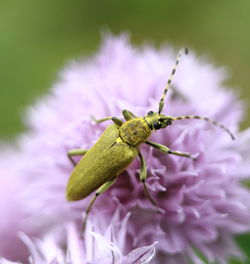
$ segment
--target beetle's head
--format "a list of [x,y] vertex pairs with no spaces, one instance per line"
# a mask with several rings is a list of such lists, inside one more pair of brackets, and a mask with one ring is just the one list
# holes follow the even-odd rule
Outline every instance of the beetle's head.
[[162,128],[164,128],[170,125],[171,125],[174,120],[173,117],[169,116],[167,116],[151,111],[149,111],[145,117],[144,117],[151,130],[158,130]]

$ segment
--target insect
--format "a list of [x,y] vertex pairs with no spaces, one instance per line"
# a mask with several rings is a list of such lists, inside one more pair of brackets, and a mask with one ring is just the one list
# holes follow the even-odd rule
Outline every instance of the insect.
[[74,201],[83,199],[95,191],[95,194],[87,207],[84,222],[84,227],[87,220],[88,215],[97,197],[108,189],[115,181],[118,175],[127,168],[128,165],[138,156],[141,162],[140,175],[140,181],[142,182],[146,196],[153,205],[157,206],[156,202],[151,196],[146,183],[146,163],[140,151],[140,145],[145,143],[164,153],[195,159],[195,157],[189,153],[173,150],[164,145],[147,140],[152,132],[167,127],[177,120],[190,119],[201,119],[209,122],[216,126],[218,126],[227,132],[233,140],[235,138],[228,128],[209,118],[195,115],[189,116],[189,115],[174,117],[161,114],[164,106],[164,101],[174,75],[182,53],[188,54],[188,49],[181,49],[178,54],[173,68],[162,95],[159,102],[158,112],[149,111],[144,117],[138,117],[128,110],[123,110],[122,114],[126,122],[124,122],[116,117],[109,117],[98,120],[95,122],[100,123],[108,120],[112,120],[114,124],[109,125],[95,144],[89,150],[79,149],[70,150],[67,155],[74,164],[73,156],[80,155],[84,155],[74,168],[69,179],[66,190],[66,196],[69,201]]

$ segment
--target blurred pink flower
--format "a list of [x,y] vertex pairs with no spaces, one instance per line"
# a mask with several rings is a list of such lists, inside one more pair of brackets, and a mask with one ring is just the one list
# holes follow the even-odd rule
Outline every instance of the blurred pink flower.
[[[126,226],[129,218],[129,214],[122,219],[120,219],[120,213],[117,209],[109,225],[102,236],[102,232],[98,226],[98,218],[95,219],[96,223],[88,223],[84,236],[85,243],[80,239],[79,232],[73,223],[67,223],[64,228],[57,228],[53,231],[48,233],[41,239],[36,239],[34,242],[23,233],[18,234],[20,238],[27,247],[30,254],[29,263],[34,264],[47,264],[51,263],[58,264],[70,263],[79,264],[87,264],[91,263],[98,264],[115,264],[129,264],[142,263],[146,264],[150,262],[154,256],[155,252],[154,243],[151,245],[135,249],[125,256],[122,254],[125,247]],[[0,258],[0,264],[21,263],[19,262],[10,262],[6,259]],[[65,243],[59,243],[64,235],[64,239]]]
[[[233,92],[224,88],[222,83],[225,79],[224,69],[216,69],[211,65],[192,54],[182,58],[173,81],[174,90],[170,90],[167,96],[163,113],[175,116],[192,114],[211,117],[229,127],[236,135],[236,141],[232,143],[230,138],[225,132],[202,121],[195,120],[175,121],[172,126],[154,133],[150,139],[176,150],[200,154],[197,161],[165,154],[146,146],[140,147],[147,163],[148,185],[152,194],[166,214],[156,214],[155,210],[145,196],[139,180],[139,161],[135,160],[119,178],[115,185],[98,199],[90,215],[90,221],[96,223],[97,219],[104,230],[108,228],[114,213],[120,206],[125,213],[131,212],[131,216],[126,228],[125,245],[125,252],[129,252],[136,248],[151,244],[158,240],[155,263],[186,263],[190,260],[200,264],[195,248],[203,253],[209,260],[224,263],[230,255],[240,257],[241,253],[233,241],[233,235],[249,231],[250,223],[250,191],[239,183],[250,175],[250,156],[245,146],[250,144],[250,131],[237,133],[243,110],[242,106]],[[65,187],[72,168],[66,154],[68,150],[76,148],[88,149],[97,141],[109,122],[98,125],[92,122],[91,115],[100,118],[111,116],[121,117],[121,109],[127,109],[139,116],[144,115],[150,110],[157,110],[159,100],[175,59],[175,52],[168,48],[162,48],[159,52],[149,46],[138,49],[131,46],[125,36],[115,37],[109,36],[105,40],[100,52],[90,59],[72,63],[61,73],[60,78],[47,96],[39,100],[30,110],[26,120],[29,131],[19,139],[19,145],[22,164],[18,165],[13,161],[11,171],[3,169],[3,177],[12,177],[23,185],[12,197],[14,204],[18,202],[20,213],[13,221],[18,223],[19,230],[32,237],[47,233],[50,228],[66,224],[73,221],[80,227],[84,208],[88,205],[90,197],[78,202],[70,203],[65,200]],[[16,242],[5,240],[6,247]],[[10,224],[6,235],[12,233]],[[13,259],[10,253],[3,256]],[[4,252],[0,244],[0,253]]]
[[17,234],[20,229],[22,229],[22,222],[26,216],[23,212],[23,202],[21,196],[22,191],[25,187],[22,181],[23,179],[18,175],[18,171],[25,159],[17,150],[12,149],[6,150],[9,148],[5,146],[1,146],[0,171],[0,256],[9,256],[13,259],[21,259],[27,257],[27,250],[23,247],[23,243],[17,238]]

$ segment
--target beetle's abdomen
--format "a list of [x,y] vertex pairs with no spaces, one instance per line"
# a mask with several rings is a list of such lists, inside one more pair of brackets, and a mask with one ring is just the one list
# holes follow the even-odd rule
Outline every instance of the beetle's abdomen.
[[126,168],[133,160],[138,154],[138,149],[131,147],[119,138],[119,128],[115,125],[111,125],[107,127],[107,128],[99,139],[96,143],[83,157],[74,169],[71,175],[67,186],[66,193],[67,199],[70,201],[74,201],[79,200],[84,198],[101,186],[101,185],[110,180],[116,176]]
[[142,143],[145,142],[150,135],[151,133],[151,131],[146,122],[142,117],[138,117],[130,120],[124,123],[120,128],[120,135],[121,139],[130,145],[135,146],[137,146]]

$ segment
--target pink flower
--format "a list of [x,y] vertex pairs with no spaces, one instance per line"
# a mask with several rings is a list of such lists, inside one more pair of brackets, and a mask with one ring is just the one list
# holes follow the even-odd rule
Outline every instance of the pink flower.
[[[46,264],[50,263],[61,264],[65,263],[86,264],[92,263],[99,264],[111,264],[115,263],[120,264],[129,264],[142,263],[146,264],[150,262],[155,253],[154,243],[151,245],[135,249],[125,256],[123,254],[127,223],[129,218],[129,213],[124,219],[120,219],[120,213],[118,209],[114,215],[109,226],[105,231],[104,235],[99,234],[101,231],[97,220],[95,224],[91,223],[88,223],[84,236],[85,243],[80,239],[79,232],[73,223],[69,223],[63,228],[60,227],[53,231],[48,233],[41,239],[36,239],[34,242],[24,234],[20,232],[19,236],[30,251],[29,263],[34,264]],[[64,233],[64,228],[66,232],[64,239],[67,242],[64,244],[60,244],[59,239]],[[5,259],[0,259],[0,264],[13,264],[18,262],[10,262]]]
[[[173,149],[200,155],[196,161],[187,158],[164,154],[146,145],[140,147],[147,164],[147,184],[151,193],[164,213],[158,214],[145,196],[142,185],[139,180],[140,163],[137,158],[119,177],[115,185],[98,198],[88,220],[101,225],[103,231],[108,229],[112,218],[118,207],[126,214],[131,214],[125,230],[124,241],[124,252],[129,252],[136,248],[143,247],[158,241],[155,263],[186,263],[190,260],[200,264],[195,248],[203,253],[209,260],[225,263],[230,254],[241,258],[241,253],[233,241],[233,235],[249,231],[250,217],[249,203],[250,193],[240,182],[250,175],[249,151],[245,149],[250,141],[250,132],[237,133],[243,110],[243,107],[233,92],[224,88],[222,83],[225,79],[225,72],[199,59],[193,53],[182,58],[173,81],[173,87],[166,96],[164,114],[176,116],[185,115],[200,115],[213,118],[231,129],[236,135],[236,141],[232,142],[229,136],[224,131],[201,120],[175,121],[172,126],[155,132],[150,139]],[[66,155],[68,150],[76,148],[89,149],[98,139],[109,122],[98,125],[91,120],[92,114],[96,119],[111,116],[121,117],[121,111],[125,108],[142,117],[150,110],[157,111],[158,103],[175,60],[175,53],[168,48],[164,48],[158,51],[148,46],[138,49],[131,46],[125,36],[115,37],[107,36],[99,53],[87,60],[72,63],[61,73],[59,81],[53,87],[49,95],[39,100],[29,111],[26,122],[29,130],[19,141],[22,164],[17,166],[14,161],[12,171],[4,170],[3,177],[15,177],[24,187],[18,190],[18,198],[11,196],[21,202],[20,215],[16,220],[21,231],[32,237],[48,233],[48,229],[74,222],[80,228],[84,211],[91,197],[78,202],[70,203],[65,200],[65,187],[72,169],[72,165]],[[6,245],[14,241],[6,239]]]
[[21,168],[23,160],[23,156],[19,153],[15,153],[13,149],[9,150],[8,151],[6,146],[1,148],[0,168],[0,256],[8,256],[12,259],[18,259],[27,257],[27,250],[23,247],[23,243],[17,238],[17,234],[20,229],[22,229],[22,222],[25,217],[23,210],[23,202],[21,198],[21,192],[25,187],[22,181],[22,178],[17,175],[19,168]]

